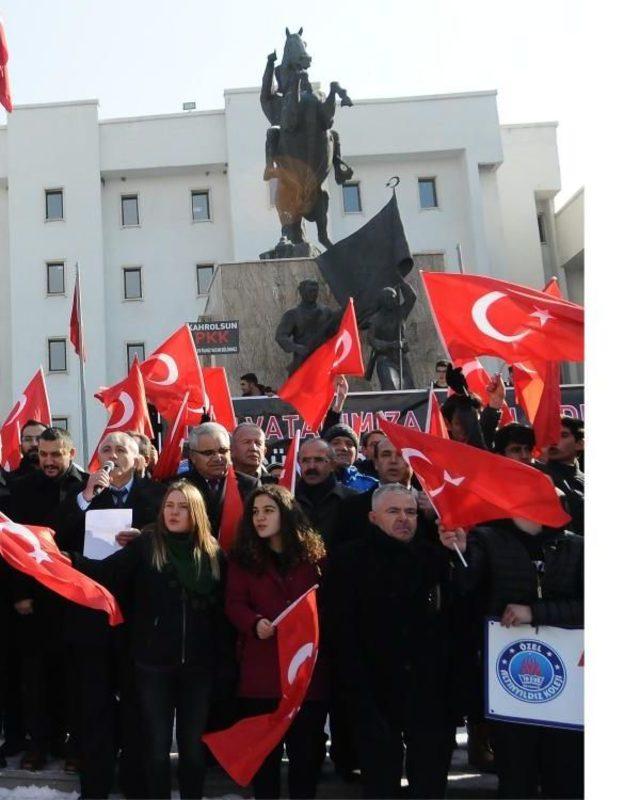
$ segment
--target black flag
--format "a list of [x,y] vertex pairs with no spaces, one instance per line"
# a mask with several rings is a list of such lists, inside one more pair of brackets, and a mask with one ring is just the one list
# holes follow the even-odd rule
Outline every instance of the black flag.
[[378,297],[381,289],[387,286],[396,287],[411,270],[413,263],[400,216],[395,192],[386,206],[360,229],[331,247],[316,259],[320,270],[340,306],[344,307],[349,297],[353,297],[359,326],[366,327],[371,316],[376,311]]

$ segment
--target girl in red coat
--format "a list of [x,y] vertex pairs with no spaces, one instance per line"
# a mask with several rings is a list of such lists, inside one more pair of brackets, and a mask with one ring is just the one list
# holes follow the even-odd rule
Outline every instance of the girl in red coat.
[[[271,623],[287,606],[320,581],[325,549],[320,535],[314,531],[290,492],[278,485],[266,485],[257,489],[247,498],[244,514],[230,558],[225,608],[227,615],[240,634],[238,639],[240,675],[238,692],[244,716],[251,716],[268,713],[276,708],[281,696],[276,630]],[[321,651],[306,699],[284,738],[267,758],[254,778],[252,786],[255,798],[280,798],[280,764],[285,743],[289,762],[288,782],[290,798],[314,798],[318,776],[325,754],[324,726],[328,708],[328,682],[324,660]]]

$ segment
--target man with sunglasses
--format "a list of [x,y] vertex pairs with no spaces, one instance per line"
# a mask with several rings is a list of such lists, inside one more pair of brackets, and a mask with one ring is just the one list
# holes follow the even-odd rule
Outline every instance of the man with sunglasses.
[[[179,477],[187,480],[199,489],[205,501],[208,515],[214,533],[217,537],[226,489],[226,480],[231,461],[231,445],[229,433],[221,424],[213,422],[205,422],[193,428],[189,435],[189,470]],[[237,472],[236,477],[240,494],[243,498],[259,484],[256,478]]]

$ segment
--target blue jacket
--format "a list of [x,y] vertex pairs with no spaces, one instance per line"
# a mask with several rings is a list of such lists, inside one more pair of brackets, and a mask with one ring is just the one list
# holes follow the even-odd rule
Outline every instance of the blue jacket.
[[337,479],[340,484],[357,492],[360,493],[377,488],[379,482],[376,478],[360,473],[355,466],[337,468],[335,474]]

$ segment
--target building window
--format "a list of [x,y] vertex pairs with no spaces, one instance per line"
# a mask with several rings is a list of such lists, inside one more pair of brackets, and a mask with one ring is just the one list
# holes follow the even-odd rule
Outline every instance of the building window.
[[127,343],[127,369],[130,370],[133,364],[134,358],[137,358],[139,363],[142,363],[145,359],[145,347],[144,343]]
[[342,188],[343,200],[344,213],[357,213],[362,211],[360,191],[360,184],[357,182],[352,182],[350,183],[345,183]]
[[54,416],[52,419],[52,427],[59,428],[68,431],[68,417]]
[[124,299],[129,300],[138,300],[142,299],[141,268],[137,267],[135,268],[124,268]]
[[61,220],[63,219],[63,192],[60,188],[55,190],[45,190],[46,212],[46,220],[50,221]]
[[192,191],[191,195],[192,207],[192,217],[193,221],[206,221],[211,219],[210,214],[209,194],[208,189],[204,191]]
[[138,195],[125,195],[121,197],[121,218],[123,227],[130,226],[139,226],[139,220]]
[[436,190],[436,182],[434,178],[419,178],[418,181],[420,209],[436,208],[438,206]]
[[545,220],[543,211],[537,214],[537,222],[538,226],[539,238],[541,243],[545,244],[547,243],[546,230]]
[[64,294],[65,290],[64,271],[64,262],[51,262],[46,264],[47,272],[47,295],[57,295]]
[[48,339],[48,372],[66,372],[67,368],[66,347],[66,339],[62,338]]
[[214,270],[214,264],[201,264],[197,266],[197,287],[198,295],[207,295],[212,281]]

